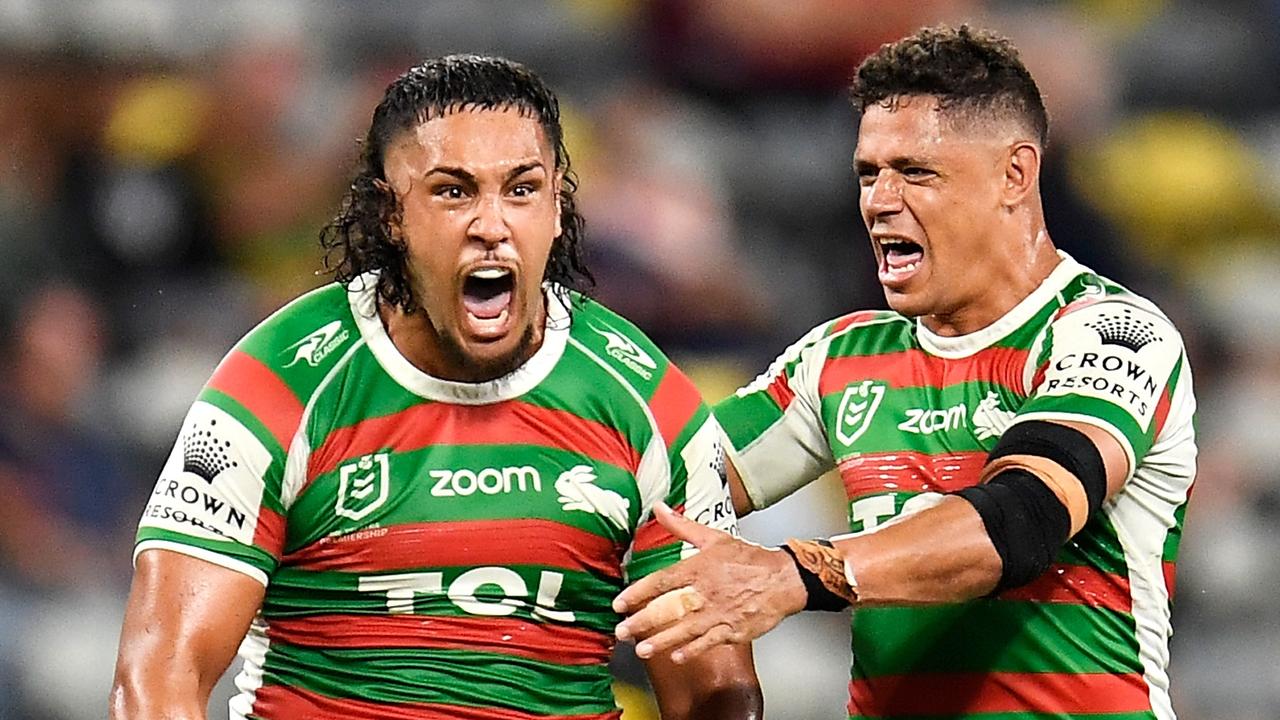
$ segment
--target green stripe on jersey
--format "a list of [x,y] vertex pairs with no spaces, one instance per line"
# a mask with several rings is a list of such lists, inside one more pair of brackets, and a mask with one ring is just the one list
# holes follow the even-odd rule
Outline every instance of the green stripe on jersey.
[[860,326],[853,331],[847,332],[832,339],[830,347],[827,353],[827,358],[883,355],[907,350],[919,347],[916,336],[914,323],[903,318],[897,322],[883,322]]
[[246,336],[236,347],[269,367],[303,403],[340,357],[361,337],[351,315],[347,291],[335,282],[304,294],[272,315]]
[[229,540],[219,541],[147,526],[141,526],[137,534],[135,542],[140,543],[152,540],[171,542],[180,545],[196,547],[223,556],[243,562],[262,571],[270,577],[278,562],[266,552],[256,546],[243,544]]
[[1128,614],[1080,605],[1003,600],[980,600],[960,604],[920,608],[882,607],[859,609],[854,620],[854,678],[914,673],[1047,672],[1070,673],[1141,673],[1133,618]]
[[1176,562],[1181,540],[1187,506],[1187,502],[1183,502],[1174,512],[1174,524],[1167,533],[1162,553],[1162,562]]
[[[859,449],[875,448],[875,452],[900,451],[905,450],[932,455],[944,453],[990,451],[999,438],[993,434],[978,440],[973,424],[976,405],[994,392],[998,410],[1008,410],[1022,403],[1024,398],[1017,390],[992,381],[970,380],[943,386],[928,385],[902,388],[886,388],[875,414],[856,444]],[[844,448],[836,435],[840,423],[836,421],[847,389],[842,387],[822,397],[822,413],[828,433],[828,441],[832,448]]]
[[[576,452],[542,446],[520,445],[437,445],[388,455],[389,490],[387,500],[376,512],[375,521],[383,526],[425,522],[526,518],[551,520],[623,543],[628,542],[639,518],[641,501],[633,475],[628,471]],[[312,518],[311,523],[290,523],[285,546],[288,553],[343,529],[369,525],[367,519],[359,525],[332,512],[344,465],[316,477],[293,504],[291,516]],[[555,486],[559,475],[581,464],[590,467],[595,476],[594,486],[620,495],[628,502],[628,526],[622,529],[595,513],[565,510]]]
[[1063,419],[1076,419],[1087,424],[1097,424],[1095,420],[1101,420],[1117,430],[1128,443],[1136,459],[1141,462],[1154,441],[1152,433],[1140,427],[1134,417],[1125,409],[1108,401],[1085,395],[1068,394],[1064,395],[1033,395],[1020,410],[1020,415],[1046,414]]
[[742,449],[765,434],[766,430],[783,417],[783,411],[766,392],[754,392],[744,396],[731,395],[716,404],[714,412],[733,448]]
[[371,649],[315,649],[272,643],[264,665],[264,684],[296,686],[330,697],[385,703],[440,703],[474,707],[500,707],[548,715],[602,714],[614,710],[609,669],[606,665],[562,665],[495,653],[456,650],[383,648]]

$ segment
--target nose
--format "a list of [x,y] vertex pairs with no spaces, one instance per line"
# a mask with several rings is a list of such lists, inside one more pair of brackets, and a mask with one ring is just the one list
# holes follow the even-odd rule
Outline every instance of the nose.
[[871,185],[863,187],[862,192],[863,205],[867,215],[872,217],[901,211],[903,203],[902,184],[902,179],[900,175],[892,170],[881,170]]
[[505,215],[505,207],[501,195],[496,193],[490,196],[483,197],[476,207],[476,213],[468,227],[468,235],[472,239],[483,243],[487,246],[492,247],[509,240],[511,236],[511,230]]

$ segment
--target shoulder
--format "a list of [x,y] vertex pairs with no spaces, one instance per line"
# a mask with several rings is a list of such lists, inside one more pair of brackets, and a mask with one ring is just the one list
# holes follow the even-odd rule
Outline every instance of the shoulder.
[[243,337],[221,361],[200,395],[200,400],[218,405],[244,421],[261,423],[283,447],[287,447],[311,396],[330,372],[357,342],[360,336],[349,305],[347,290],[340,285],[330,284],[299,297],[265,319]]
[[1155,303],[1104,277],[1087,270],[1071,281],[1062,293],[1062,306],[1051,319],[1050,326],[1056,330],[1069,326],[1080,326],[1097,334],[1101,342],[1128,346],[1135,350],[1147,344],[1168,339],[1181,346],[1181,339],[1171,320]]
[[335,353],[348,345],[359,335],[351,309],[347,289],[333,282],[298,297],[270,315],[244,336],[234,349],[251,355],[276,372],[304,372],[309,369],[318,369],[336,360]]
[[709,414],[700,392],[691,380],[635,325],[598,302],[575,293],[573,297],[570,343],[589,360],[591,364],[627,390],[639,404],[644,406],[658,431],[670,445],[674,445],[678,437],[685,435],[691,423]]
[[670,360],[647,335],[631,322],[593,299],[575,293],[571,294],[571,343],[580,351],[594,358],[611,374],[615,374],[647,398],[667,372],[675,369]]

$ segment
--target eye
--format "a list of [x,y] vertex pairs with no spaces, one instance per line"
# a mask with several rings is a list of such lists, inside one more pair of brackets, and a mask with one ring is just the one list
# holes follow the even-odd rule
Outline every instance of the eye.
[[511,192],[514,197],[529,197],[534,193],[536,189],[532,183],[526,182],[522,182],[512,187]]
[[450,200],[455,200],[465,198],[465,191],[460,185],[454,184],[444,184],[436,187],[433,193],[435,196]]
[[909,179],[913,179],[917,180],[931,177],[936,174],[930,169],[918,166],[908,166],[902,169],[902,174]]

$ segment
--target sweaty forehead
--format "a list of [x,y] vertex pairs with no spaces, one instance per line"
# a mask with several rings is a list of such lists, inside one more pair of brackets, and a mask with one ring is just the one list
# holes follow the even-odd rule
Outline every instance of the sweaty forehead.
[[533,162],[542,163],[548,171],[554,168],[553,154],[543,129],[536,118],[512,107],[491,109],[460,108],[429,119],[399,134],[389,145],[386,155],[387,171],[392,172],[392,166],[407,165],[412,171],[428,172],[434,167],[441,166],[463,169],[476,175],[486,171],[503,171]]

